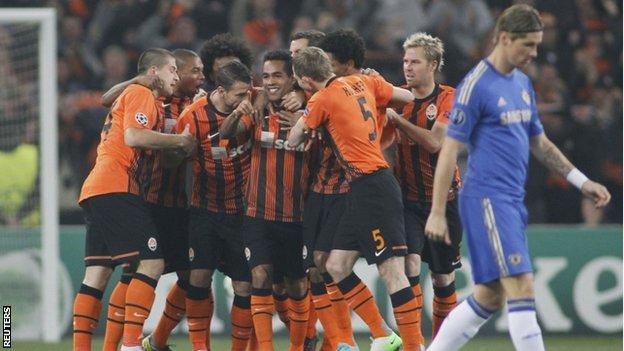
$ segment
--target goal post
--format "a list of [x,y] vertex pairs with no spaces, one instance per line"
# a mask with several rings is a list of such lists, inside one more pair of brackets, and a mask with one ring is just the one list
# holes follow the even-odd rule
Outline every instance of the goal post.
[[0,12],[0,26],[16,24],[34,24],[38,26],[37,51],[37,66],[39,142],[39,189],[41,248],[42,281],[40,286],[41,336],[45,342],[56,342],[60,340],[61,334],[60,326],[59,287],[59,210],[58,195],[59,181],[58,149],[57,82],[57,19],[56,8],[2,8]]

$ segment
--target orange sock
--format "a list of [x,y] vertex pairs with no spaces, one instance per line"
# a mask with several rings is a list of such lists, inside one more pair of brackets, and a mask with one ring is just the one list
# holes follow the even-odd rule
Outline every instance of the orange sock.
[[415,276],[413,277],[408,277],[409,282],[416,301],[417,311],[416,310],[418,325],[418,335],[420,339],[419,342],[423,345],[425,344],[425,340],[422,331],[422,315],[423,299],[423,295],[419,281],[421,276]]
[[232,344],[231,351],[245,351],[247,347],[252,332],[253,324],[251,313],[251,304],[249,296],[245,297],[236,295],[235,294],[231,311],[231,327],[232,325],[231,340]]
[[186,302],[187,320],[189,332],[189,338],[191,345],[193,351],[207,351],[209,342],[207,338],[209,335],[206,330],[210,327],[210,318],[211,310],[210,291],[206,288],[197,287],[189,284],[187,292]]
[[97,289],[82,284],[74,302],[73,313],[73,351],[91,351],[92,332],[97,328],[101,308],[101,300],[103,292]]
[[417,316],[418,306],[412,290],[409,286],[390,295],[394,314],[398,329],[403,342],[403,348],[407,351],[415,351],[419,350],[421,344],[420,325]]
[[332,304],[332,312],[334,316],[338,330],[336,338],[336,343],[343,342],[347,343],[353,346],[355,345],[353,338],[352,324],[351,319],[351,313],[348,304],[329,273],[326,272],[321,274],[325,282],[326,289]]
[[206,331],[206,342],[207,350],[210,351],[211,349],[210,341],[211,337],[211,330],[210,330],[212,318],[214,313],[214,298],[211,289],[209,295],[208,317]]
[[355,272],[336,284],[344,296],[349,306],[368,326],[373,338],[384,337],[390,335],[390,330],[382,317],[371,292],[361,281]]
[[316,337],[317,333],[316,326],[318,320],[318,316],[314,307],[314,305],[312,301],[312,296],[309,292],[308,297],[309,301],[308,302],[309,309],[309,313],[307,317],[307,323],[306,338],[311,339],[315,337]]
[[434,287],[433,311],[432,332],[432,339],[434,339],[443,321],[457,304],[457,296],[454,282],[445,287]]
[[335,350],[337,346],[337,338],[340,332],[337,325],[334,313],[333,314],[332,304],[324,283],[312,283],[311,286],[313,306],[324,330],[324,338],[323,345],[321,349],[322,350],[326,349]]
[[272,336],[273,338],[272,323],[272,319],[275,308],[271,289],[264,289],[252,288],[251,307],[254,329],[258,344],[258,350],[263,351],[273,351]]
[[289,300],[287,295],[283,294],[279,294],[272,292],[275,306],[275,311],[277,312],[279,319],[283,322],[287,329],[291,328],[290,327],[290,322],[288,314],[289,304]]
[[186,289],[182,286],[187,284],[179,280],[170,290],[167,296],[166,301],[165,308],[157,325],[157,326],[152,335],[155,345],[160,348],[164,348],[172,331],[178,324],[185,314],[186,308]]
[[143,326],[145,321],[148,317],[155,297],[155,289],[158,281],[140,273],[135,273],[134,277],[129,284],[126,295],[126,299],[125,320],[123,338],[123,345],[130,347],[141,346]]
[[103,347],[103,351],[116,351],[123,335],[125,312],[125,301],[128,285],[131,278],[130,276],[122,276],[122,277],[115,287],[109,298],[108,311]]
[[288,316],[290,321],[290,351],[303,351],[303,347],[305,340],[307,330],[310,305],[310,300],[308,296],[308,292],[307,291],[304,297],[298,299],[291,297],[289,299],[290,303]]
[[254,328],[252,326],[249,342],[246,350],[249,351],[257,351],[258,349],[258,343],[257,338],[255,334]]

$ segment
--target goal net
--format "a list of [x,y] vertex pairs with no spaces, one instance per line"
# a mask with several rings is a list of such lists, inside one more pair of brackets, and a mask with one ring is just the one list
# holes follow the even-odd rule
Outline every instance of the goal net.
[[16,339],[42,339],[48,341],[58,341],[62,327],[59,298],[58,217],[57,115],[56,64],[56,14],[54,9],[6,9],[0,9],[0,226],[0,295],[3,305],[12,305],[12,336]]

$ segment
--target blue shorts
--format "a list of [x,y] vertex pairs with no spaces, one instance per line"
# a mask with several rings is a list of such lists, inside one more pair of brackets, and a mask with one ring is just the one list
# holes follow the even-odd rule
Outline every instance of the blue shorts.
[[504,277],[519,275],[523,273],[532,272],[532,266],[529,255],[526,235],[527,219],[527,211],[522,201],[518,200],[499,198],[478,197],[464,196],[460,195],[459,200],[460,214],[469,248],[473,279],[476,284],[491,282]]

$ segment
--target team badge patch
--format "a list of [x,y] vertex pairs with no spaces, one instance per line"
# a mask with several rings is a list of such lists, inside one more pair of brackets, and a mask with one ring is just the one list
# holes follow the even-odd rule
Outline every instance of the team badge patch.
[[523,90],[521,96],[522,94],[522,98],[527,105],[531,105],[531,99],[529,93],[528,94],[527,90]]
[[150,237],[148,240],[147,244],[148,248],[152,251],[155,251],[157,248],[157,241],[154,237]]
[[189,257],[189,261],[193,261],[195,256],[195,254],[193,248],[189,248],[189,252],[188,253]]
[[454,109],[452,113],[450,119],[451,120],[453,124],[459,125],[463,123],[465,120],[465,115],[463,111],[458,109]]
[[249,248],[247,247],[246,246],[244,250],[245,256],[247,261],[249,261],[251,256],[251,252]]
[[433,120],[436,117],[437,113],[437,108],[435,104],[430,104],[427,108],[425,112],[426,116],[429,120]]
[[307,258],[308,254],[308,250],[306,245],[303,245],[302,254],[302,258],[305,260]]
[[135,116],[135,120],[140,124],[146,127],[149,121],[148,118],[144,113],[140,112],[137,112]]

